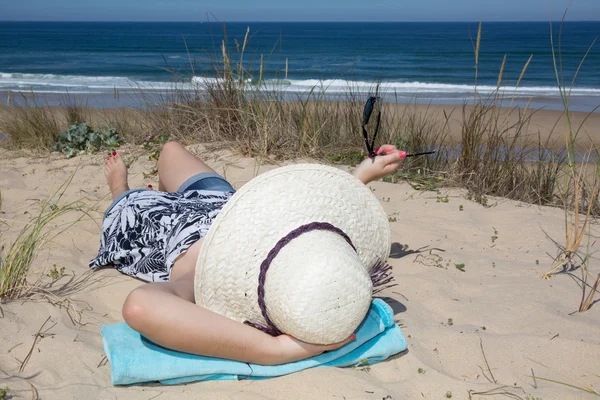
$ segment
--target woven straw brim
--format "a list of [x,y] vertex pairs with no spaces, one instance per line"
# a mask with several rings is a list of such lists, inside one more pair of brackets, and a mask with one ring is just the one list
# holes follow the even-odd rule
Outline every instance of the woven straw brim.
[[[364,315],[368,308],[371,288],[367,269],[390,256],[391,232],[386,213],[370,189],[352,175],[333,167],[314,164],[302,164],[279,168],[258,176],[242,187],[231,199],[216,218],[206,236],[197,261],[195,280],[195,300],[198,305],[240,322],[266,325],[259,306],[257,290],[260,265],[278,241],[296,228],[312,222],[327,222],[344,231],[350,238],[356,249],[357,261],[365,271],[362,275],[355,270],[349,274],[347,263],[341,262],[322,270],[304,265],[301,256],[295,266],[273,262],[273,268],[303,268],[303,279],[294,282],[296,292],[312,293],[293,299],[299,310],[315,310],[315,305],[330,303],[333,296],[344,306],[344,315]],[[266,283],[268,304],[276,305],[288,295],[285,271],[266,275]],[[337,337],[330,332],[340,328],[323,323],[323,315],[315,314],[301,315],[307,326],[319,326],[320,332],[313,332],[317,338]],[[349,275],[354,277],[346,286],[339,284],[315,294],[310,286],[315,282],[322,280],[325,273],[329,279],[341,282],[337,277]],[[291,242],[287,246],[302,246],[303,241],[296,239],[297,243]],[[314,250],[329,253],[327,247],[317,246]],[[359,320],[350,322],[352,330],[359,324]],[[348,245],[344,252],[354,252]],[[304,244],[304,252],[312,250]],[[362,293],[358,302],[357,293]],[[284,332],[297,337],[293,332]],[[282,280],[280,285],[274,279]]]

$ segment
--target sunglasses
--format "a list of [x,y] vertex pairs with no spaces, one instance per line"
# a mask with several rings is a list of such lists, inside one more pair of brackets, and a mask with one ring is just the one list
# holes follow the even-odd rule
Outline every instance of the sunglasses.
[[[381,116],[381,104],[382,102],[380,97],[371,96],[366,102],[363,113],[362,128],[363,136],[369,157],[373,158],[377,155],[375,152],[375,141],[380,126]],[[369,141],[369,136],[366,127],[370,120],[371,116],[376,109],[377,115],[377,120],[375,130],[371,141]],[[406,157],[411,157],[434,154],[438,151],[427,151],[429,152],[424,152],[412,154],[407,154]]]
[[[374,158],[376,155],[374,149],[375,140],[380,126],[381,114],[381,106],[380,97],[375,97],[371,96],[367,101],[364,108],[362,124],[362,129],[364,141],[367,149],[368,154],[370,158]],[[369,142],[369,136],[366,127],[375,108],[377,106],[377,121],[375,129],[371,142]]]

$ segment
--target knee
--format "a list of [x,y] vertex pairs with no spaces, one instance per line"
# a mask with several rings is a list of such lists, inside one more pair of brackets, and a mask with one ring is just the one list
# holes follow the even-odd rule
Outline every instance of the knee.
[[180,144],[174,141],[170,141],[166,143],[165,143],[162,148],[160,153],[159,160],[171,157],[173,154],[184,149]]
[[163,145],[161,152],[161,154],[166,153],[171,153],[171,152],[183,149],[185,148],[182,145],[175,141],[169,141]]
[[147,300],[145,291],[138,289],[134,289],[128,296],[122,308],[122,314],[125,321],[133,330],[140,331],[144,327],[144,322],[148,316],[147,307],[148,302]]

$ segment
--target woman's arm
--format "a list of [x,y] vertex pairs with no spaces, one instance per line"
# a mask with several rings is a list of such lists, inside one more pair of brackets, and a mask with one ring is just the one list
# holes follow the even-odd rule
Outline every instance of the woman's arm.
[[365,185],[373,181],[379,179],[396,171],[401,165],[403,160],[406,156],[406,152],[400,151],[393,145],[382,145],[377,151],[377,156],[373,158],[368,158],[358,165],[354,172],[354,176],[361,180]]
[[267,365],[281,364],[311,357],[327,351],[336,349],[349,342],[352,338],[334,345],[322,346],[307,344],[286,335],[273,337],[256,329],[207,310],[194,304],[194,273],[188,273],[176,281],[165,283],[150,283],[135,289],[128,297],[123,307],[123,316],[128,325],[150,340],[166,348],[188,353],[230,359],[245,362]]

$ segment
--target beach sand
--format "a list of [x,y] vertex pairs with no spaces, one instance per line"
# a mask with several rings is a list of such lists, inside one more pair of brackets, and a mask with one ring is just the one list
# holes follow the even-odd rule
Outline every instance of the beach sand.
[[[415,191],[408,185],[377,182],[369,185],[390,216],[394,242],[390,259],[398,285],[380,294],[390,303],[410,345],[407,353],[368,368],[346,369],[320,368],[266,381],[207,382],[176,386],[112,387],[100,335],[100,325],[122,322],[121,307],[128,293],[143,283],[109,268],[95,273],[82,289],[68,296],[71,302],[53,306],[47,301],[0,304],[0,387],[10,386],[13,398],[83,399],[444,399],[449,391],[454,399],[468,399],[468,392],[506,391],[525,398],[558,399],[585,399],[591,396],[574,389],[528,377],[532,375],[566,381],[558,372],[600,388],[599,370],[600,350],[600,305],[585,313],[576,313],[581,295],[576,279],[564,274],[545,281],[539,276],[550,267],[559,243],[564,240],[563,211],[490,197],[488,208],[468,200],[461,190],[444,190],[440,193]],[[34,211],[36,203],[52,194],[71,174],[75,174],[64,201],[87,198],[86,203],[97,208],[90,216],[54,239],[33,264],[28,280],[51,281],[46,275],[54,264],[68,275],[83,276],[98,247],[102,211],[110,202],[103,174],[104,154],[66,159],[57,154],[34,157],[0,150],[0,186],[3,200],[0,228],[3,232],[2,245],[7,246]],[[226,176],[236,188],[271,167],[221,151],[209,156],[207,163]],[[143,173],[153,168],[147,157],[124,147],[121,152],[130,166],[130,187],[159,186],[156,177],[145,178]],[[48,318],[43,334],[32,347],[36,333]],[[31,354],[22,372],[18,370],[31,349]],[[597,257],[592,257],[591,268],[597,267]],[[60,223],[76,218],[68,215]],[[454,264],[465,264],[462,272]],[[472,399],[489,398],[473,394]]]

